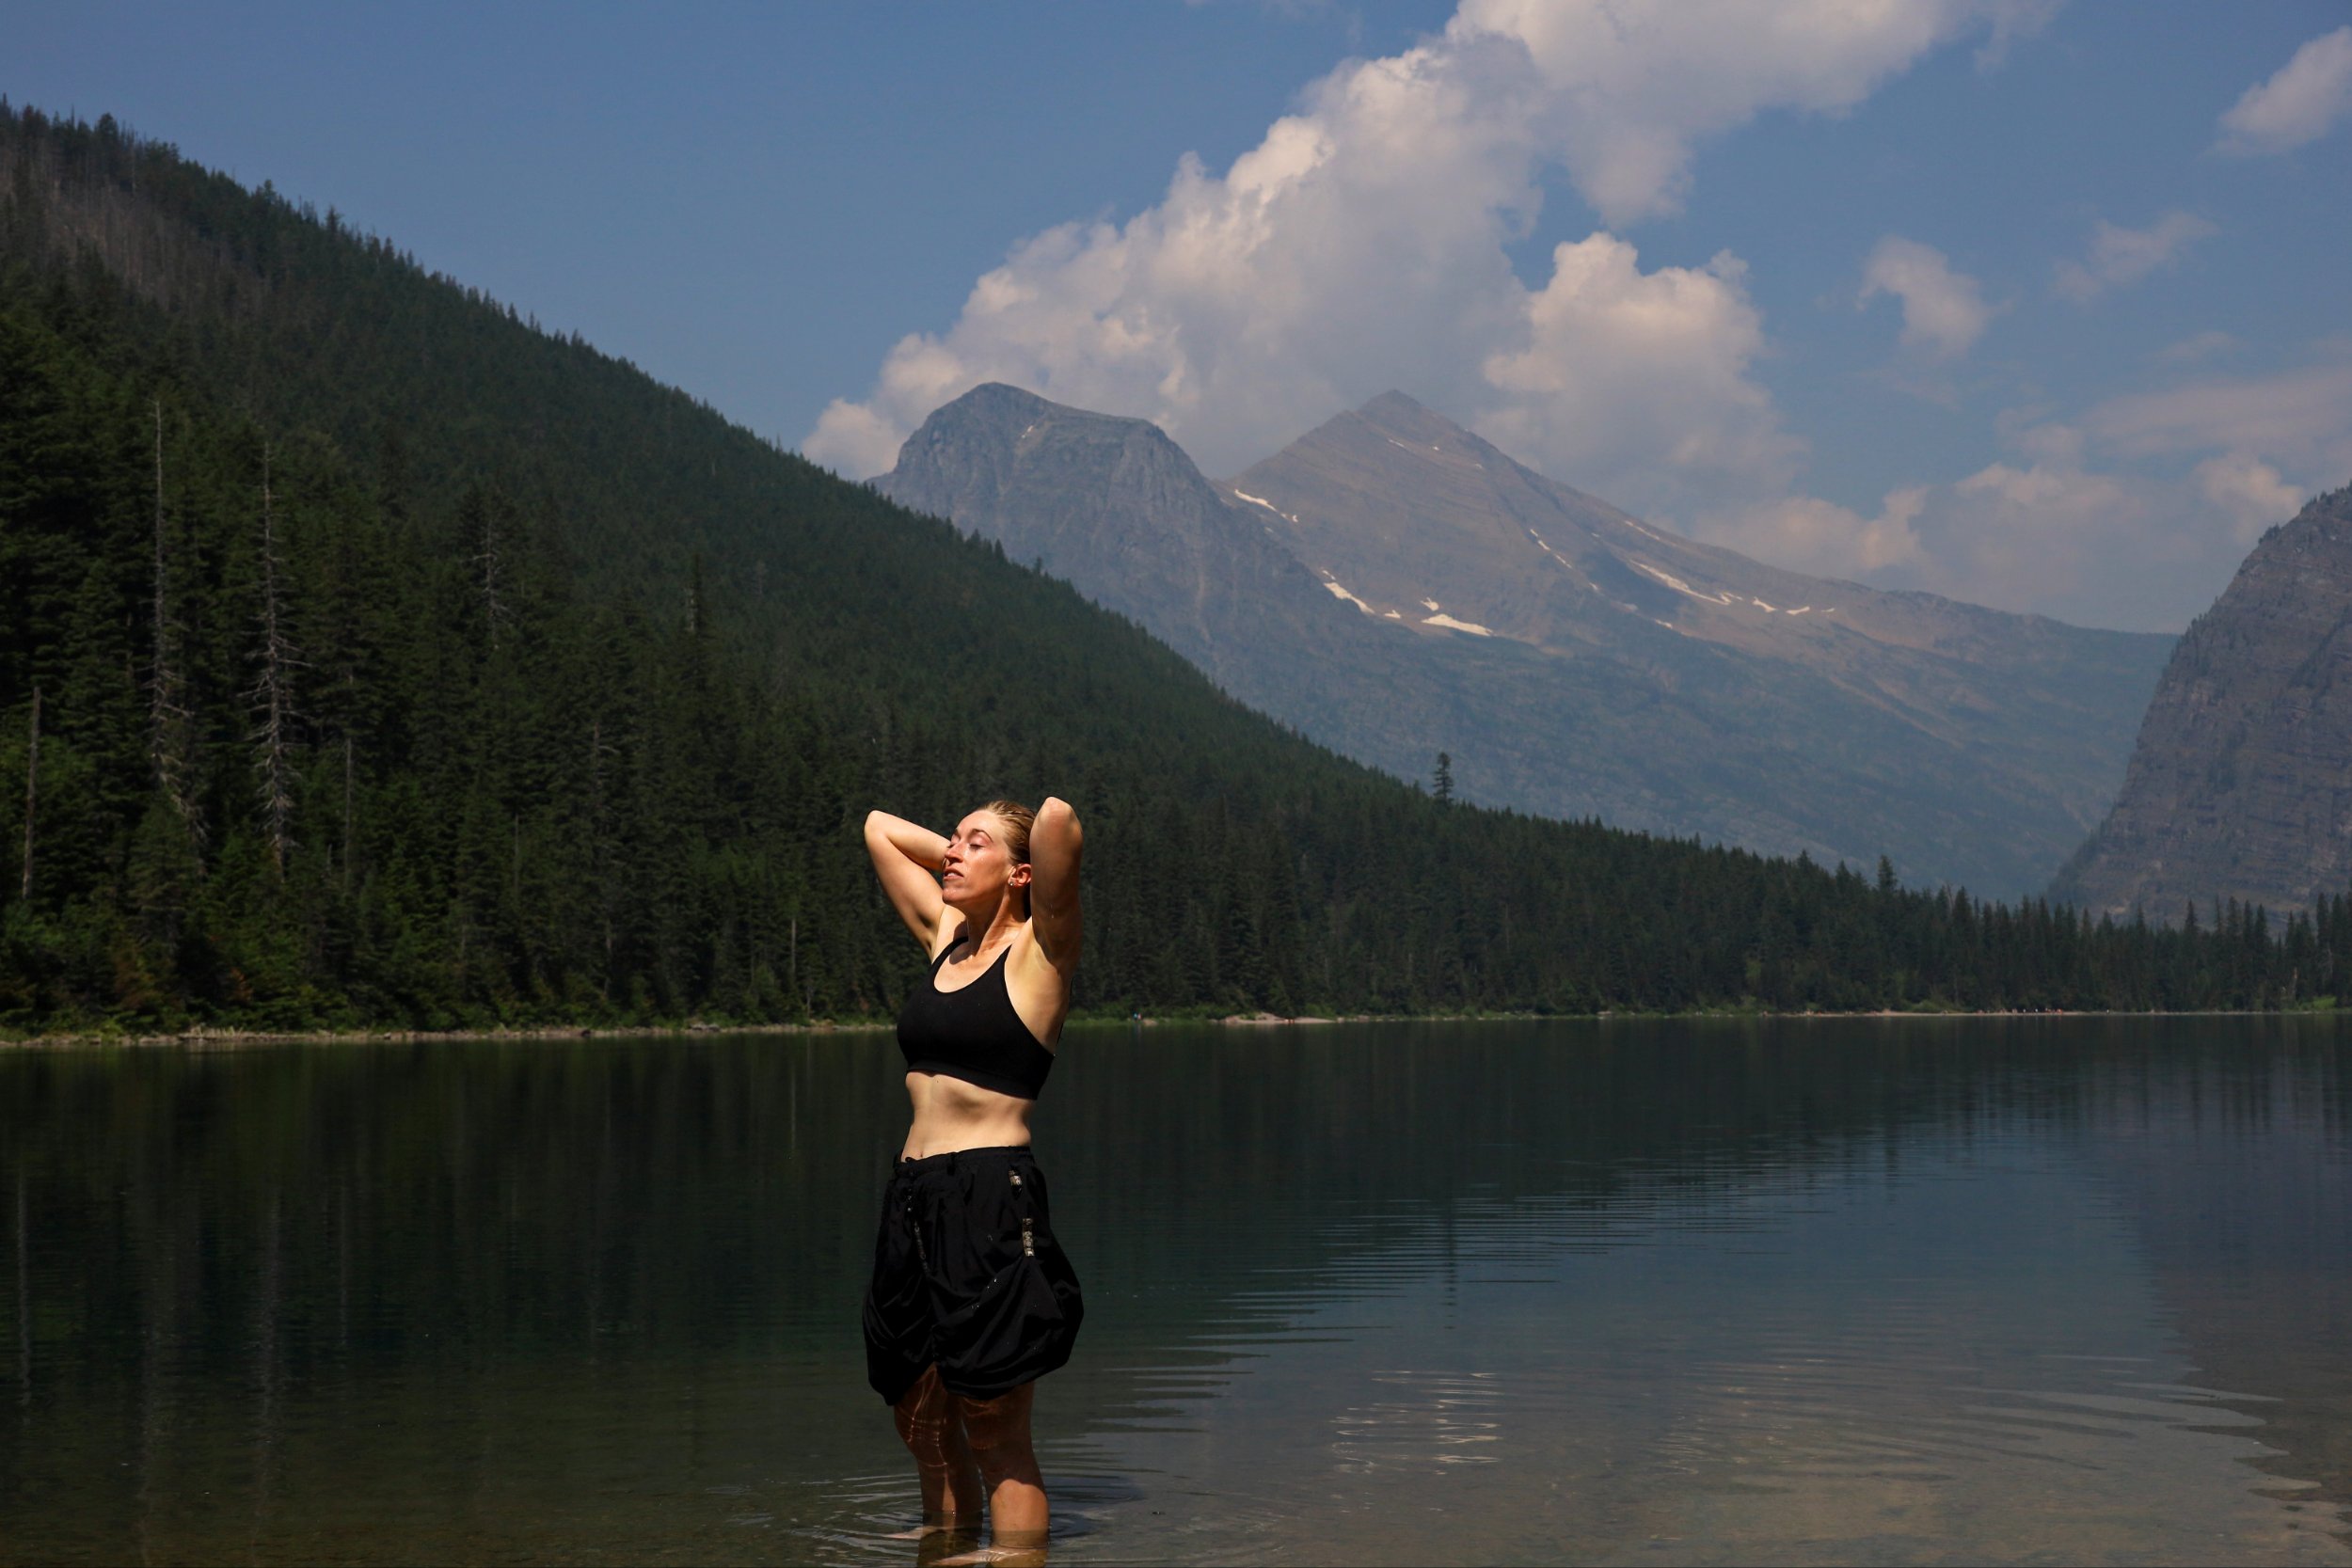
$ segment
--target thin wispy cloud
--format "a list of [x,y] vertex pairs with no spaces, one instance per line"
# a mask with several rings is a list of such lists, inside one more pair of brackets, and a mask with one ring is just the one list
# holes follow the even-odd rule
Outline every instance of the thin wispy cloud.
[[2248,156],[2285,153],[2321,138],[2352,111],[2352,24],[2306,42],[2277,73],[2249,89],[2220,119],[2221,134],[2215,150],[2230,155]]
[[2232,334],[2216,329],[2207,329],[2173,342],[2157,351],[2153,356],[2161,362],[2176,364],[2197,363],[2230,352],[2240,346],[2238,339]]
[[2131,394],[2108,400],[2087,412],[2082,422],[2093,437],[2123,456],[2139,457],[2188,454],[2220,449],[2289,464],[2299,469],[2352,475],[2352,362],[2323,362],[2268,375],[2207,379],[2159,391]]
[[2054,288],[2062,297],[2085,304],[2107,291],[2133,283],[2169,264],[2187,245],[2219,232],[2214,224],[2190,213],[2173,210],[2144,230],[2124,229],[2103,219],[2097,220],[2087,255],[2080,260],[2061,261],[2056,267]]

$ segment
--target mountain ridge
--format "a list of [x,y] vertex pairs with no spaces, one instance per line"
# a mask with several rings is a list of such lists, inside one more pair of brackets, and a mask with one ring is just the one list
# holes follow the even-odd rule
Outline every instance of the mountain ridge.
[[[1338,416],[1239,476],[1210,483],[1157,428],[992,383],[945,405],[920,425],[877,488],[1041,564],[1168,641],[1238,697],[1345,752],[1411,778],[1443,750],[1470,798],[1534,812],[1866,864],[1889,853],[1905,876],[2011,894],[2039,888],[2106,808],[2166,638],[2083,629],[1941,599],[1806,578],[1674,535],[1537,473],[1398,391]],[[1106,454],[1124,441],[1144,441],[1164,471],[1144,487]],[[1221,578],[1198,562],[1227,548],[1259,565]],[[1174,548],[1185,562],[1164,576],[1144,563]],[[1202,490],[1220,496],[1241,525],[1211,515]],[[2003,843],[2020,816],[2028,827],[2024,849]]]

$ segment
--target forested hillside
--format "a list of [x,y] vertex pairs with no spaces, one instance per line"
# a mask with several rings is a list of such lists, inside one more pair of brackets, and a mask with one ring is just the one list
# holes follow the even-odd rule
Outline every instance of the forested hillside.
[[2339,899],[2276,937],[2258,912],[2180,932],[2090,925],[2038,903],[2013,910],[1808,864],[1462,807],[1340,760],[1232,704],[1168,651],[1056,582],[771,447],[677,392],[419,267],[393,245],[121,133],[0,111],[0,1022],[13,1028],[796,1020],[887,1012],[920,963],[872,889],[855,829],[871,804],[938,821],[995,792],[1071,797],[1089,825],[1089,951],[1080,1005],[1128,1010],[2266,1005],[2330,993],[2352,966],[2352,923]]

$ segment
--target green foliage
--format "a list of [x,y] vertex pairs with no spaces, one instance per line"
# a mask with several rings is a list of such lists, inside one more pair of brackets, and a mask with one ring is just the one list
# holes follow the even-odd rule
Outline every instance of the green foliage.
[[[2275,931],[2257,909],[2176,930],[2099,924],[2036,901],[2010,908],[1794,862],[1450,804],[1450,759],[1439,757],[1435,796],[1345,762],[1231,703],[1168,650],[1041,575],[768,445],[672,389],[420,267],[388,243],[197,167],[158,144],[0,107],[0,845],[23,845],[34,686],[43,692],[30,896],[12,853],[0,884],[0,1023],[11,1028],[385,1025],[791,1020],[887,1013],[921,966],[873,885],[856,827],[870,805],[939,823],[989,796],[1068,796],[1087,820],[1089,950],[1079,1005],[1120,1012],[2279,1006],[2340,994],[2352,965],[2352,925],[2340,899]],[[259,771],[264,616],[277,596],[290,844],[274,844]],[[263,562],[261,516],[267,461],[276,560]]]

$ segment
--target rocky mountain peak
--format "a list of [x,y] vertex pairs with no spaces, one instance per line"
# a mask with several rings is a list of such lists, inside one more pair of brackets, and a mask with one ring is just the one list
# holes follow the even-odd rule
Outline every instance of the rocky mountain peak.
[[1098,603],[1136,620],[1209,673],[1230,682],[1238,667],[1260,657],[1229,619],[1267,612],[1266,594],[1282,603],[1282,612],[1329,620],[1335,607],[1258,521],[1238,515],[1167,434],[1149,421],[1068,407],[1009,385],[992,383],[976,388],[932,413],[902,446],[898,464],[875,487],[902,505],[949,518],[965,531],[999,543],[1015,561],[1036,561]]
[[1362,420],[1388,435],[1434,441],[1444,437],[1467,436],[1468,432],[1402,391],[1392,389],[1379,395],[1339,419]]

